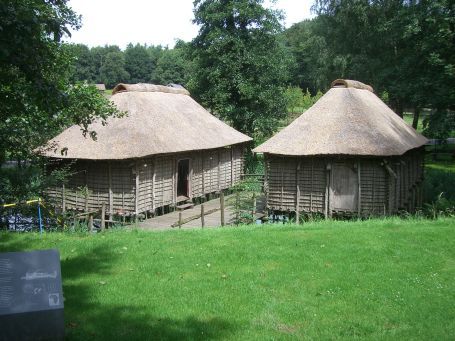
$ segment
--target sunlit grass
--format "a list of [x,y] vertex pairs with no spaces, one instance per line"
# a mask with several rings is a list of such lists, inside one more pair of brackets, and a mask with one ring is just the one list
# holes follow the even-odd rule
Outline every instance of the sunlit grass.
[[357,222],[324,221],[301,225],[250,226],[186,231],[174,230],[156,233],[137,231],[114,231],[94,235],[53,233],[49,234],[0,234],[0,251],[58,248],[61,254],[65,301],[66,332],[68,339],[228,339],[236,340],[291,339],[450,339],[455,333],[455,244],[455,219],[442,219],[434,221],[388,219]]

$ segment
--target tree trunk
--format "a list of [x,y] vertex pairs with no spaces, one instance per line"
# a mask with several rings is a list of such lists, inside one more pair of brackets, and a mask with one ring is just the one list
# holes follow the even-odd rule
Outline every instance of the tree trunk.
[[420,108],[416,107],[414,110],[414,114],[413,118],[412,127],[417,130],[420,114]]

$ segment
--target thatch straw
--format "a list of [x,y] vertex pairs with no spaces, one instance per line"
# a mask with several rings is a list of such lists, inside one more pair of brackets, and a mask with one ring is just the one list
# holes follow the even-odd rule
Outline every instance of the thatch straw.
[[105,91],[106,89],[105,84],[95,84],[95,86],[97,89],[97,90],[101,91]]
[[352,88],[368,90],[369,91],[374,92],[373,88],[371,86],[355,80],[338,79],[334,81],[333,81],[331,85],[331,87],[335,87]]
[[264,143],[256,148],[253,152],[295,156],[312,155],[350,155],[383,156],[401,155],[410,150],[424,145],[428,140],[408,125],[372,92],[372,88],[359,82],[347,80],[336,80],[332,88],[309,109],[288,126]]
[[[141,84],[133,85],[119,84],[115,88],[111,99],[121,111],[127,111],[128,116],[123,118],[110,118],[107,125],[103,126],[100,121],[94,123],[88,128],[98,133],[96,142],[88,137],[84,139],[79,126],[72,126],[50,141],[47,146],[52,146],[51,151],[44,146],[42,153],[48,157],[82,159],[94,159],[98,160],[138,158],[152,155],[219,148],[250,141],[249,137],[237,131],[212,115],[190,97],[185,89],[177,89],[149,84]],[[66,150],[66,154],[61,155],[61,149]]]
[[181,88],[177,88],[169,86],[142,83],[134,84],[126,84],[120,83],[113,89],[112,93],[113,95],[117,93],[126,91],[131,92],[160,92],[167,93],[178,94],[191,95],[188,91],[182,87]]

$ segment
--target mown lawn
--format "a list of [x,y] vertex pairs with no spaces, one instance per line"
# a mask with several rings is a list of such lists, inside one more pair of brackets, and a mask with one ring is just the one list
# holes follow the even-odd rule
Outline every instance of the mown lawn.
[[0,234],[0,251],[11,251],[53,248],[60,249],[64,289],[67,339],[127,339],[134,340],[157,339],[226,339],[237,340],[292,339],[432,339],[436,340],[453,339],[455,332],[455,219],[423,220],[400,220],[395,218],[360,222],[328,222],[310,223],[300,226],[280,225],[182,231],[174,230],[161,232],[115,231],[94,235],[51,233],[42,235],[6,233]]

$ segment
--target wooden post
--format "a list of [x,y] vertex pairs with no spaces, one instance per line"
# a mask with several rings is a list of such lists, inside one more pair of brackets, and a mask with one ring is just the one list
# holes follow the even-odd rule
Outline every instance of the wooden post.
[[231,164],[230,170],[231,174],[231,188],[234,184],[234,161],[233,150],[233,146],[230,147]]
[[237,224],[238,224],[239,220],[240,216],[239,218],[240,212],[240,194],[238,190],[236,193],[236,223]]
[[62,184],[62,212],[65,213],[66,209],[65,194],[65,186],[66,185]]
[[204,209],[204,205],[202,202],[201,207],[201,225],[203,229],[205,225],[205,218],[204,214],[205,216]]
[[109,199],[109,220],[112,220],[113,218],[113,199],[112,180],[112,174],[111,163],[109,160],[108,165],[108,173]]
[[156,207],[155,202],[155,188],[156,178],[155,163],[156,163],[154,158],[152,161],[153,168],[152,172],[152,194],[151,192],[152,198],[152,210],[155,212]]
[[360,219],[361,213],[361,165],[360,161],[358,161],[357,166],[357,170],[358,188],[358,203],[357,201],[358,209],[358,216]]
[[283,204],[284,196],[284,168],[283,164],[284,162],[284,158],[281,158],[280,162],[281,178],[281,188],[280,203],[280,207],[282,211],[284,208],[284,202]]
[[85,211],[88,212],[88,203],[89,195],[88,178],[88,169],[86,169],[85,176]]
[[221,158],[220,156],[221,154],[219,149],[217,155],[218,160],[217,167],[217,171],[218,187],[218,191],[222,190],[221,189]]
[[93,229],[93,214],[89,214],[88,217],[88,229],[90,233]]
[[256,207],[256,195],[253,191],[252,204],[253,204],[252,207],[252,216],[253,222],[255,221]]
[[299,213],[300,209],[300,194],[299,177],[299,173],[301,165],[301,161],[299,161],[297,165],[296,172],[296,206],[295,210],[296,218],[296,224],[299,225],[300,221],[300,217]]
[[182,222],[182,213],[183,212],[179,211],[179,218],[178,222],[179,230],[181,228]]
[[105,218],[106,212],[105,207],[105,203],[102,203],[101,214],[101,230],[104,230],[105,228]]
[[138,162],[136,160],[135,171],[135,222],[137,223],[138,216],[139,212],[139,195],[140,191],[139,187],[140,185],[139,172]]
[[202,182],[202,194],[204,197],[205,193],[205,176],[204,172],[205,174],[204,167],[204,155],[202,151],[202,170],[201,174]]
[[330,207],[329,208],[330,202],[329,198],[330,192],[330,173],[331,165],[329,162],[326,167],[326,185],[325,198],[325,202],[324,215],[326,219],[331,216]]
[[220,206],[221,222],[221,226],[224,226],[225,224],[225,206],[224,193],[222,190],[220,193]]

